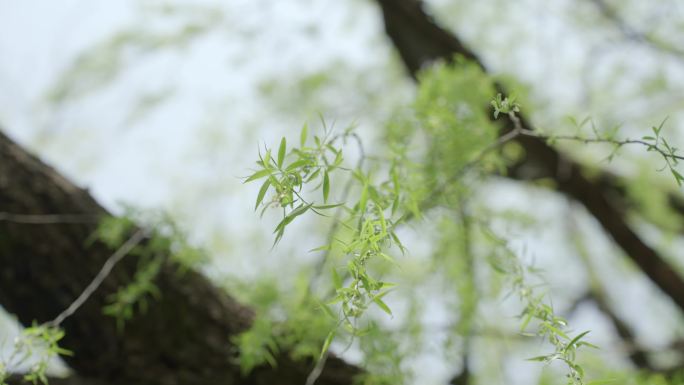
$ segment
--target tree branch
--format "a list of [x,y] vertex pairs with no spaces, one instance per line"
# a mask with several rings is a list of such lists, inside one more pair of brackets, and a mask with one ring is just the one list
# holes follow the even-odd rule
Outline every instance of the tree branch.
[[[102,310],[113,293],[131,282],[138,268],[138,256],[119,258],[102,276],[103,266],[111,261],[113,250],[97,240],[86,247],[86,242],[97,229],[97,221],[90,220],[65,224],[60,221],[19,221],[3,220],[0,226],[0,304],[26,325],[48,322],[76,302],[77,307],[59,319],[66,333],[62,346],[74,352],[74,357],[63,357],[80,378],[95,379],[106,383],[64,381],[65,385],[95,384],[168,385],[185,384],[252,385],[273,383],[299,385],[304,383],[314,364],[311,360],[293,361],[285,351],[277,357],[278,367],[261,366],[254,369],[247,377],[243,377],[236,362],[237,350],[231,343],[231,337],[248,329],[253,319],[253,311],[213,285],[201,274],[192,270],[181,273],[170,257],[166,258],[154,282],[163,296],[150,302],[146,312],[135,315],[121,330],[113,317],[104,315]],[[85,190],[78,188],[0,133],[0,212],[21,213],[29,218],[46,218],[63,213],[90,218],[101,218],[108,213]],[[317,383],[321,385],[349,385],[361,370],[331,355]],[[89,294],[80,301],[75,300],[84,293]],[[124,255],[125,250],[113,255]]]
[[[684,311],[684,280],[664,260],[657,252],[643,241],[627,224],[625,208],[626,201],[623,190],[615,176],[605,171],[589,179],[586,175],[594,175],[570,157],[547,145],[545,141],[535,137],[519,136],[517,140],[525,150],[525,156],[523,160],[509,169],[509,177],[521,180],[544,178],[550,178],[555,181],[557,190],[581,202],[630,258],[680,309]],[[454,35],[438,26],[424,10],[420,0],[376,0],[382,9],[386,32],[396,47],[411,76],[415,79],[420,68],[438,60],[450,61],[457,54],[474,61],[482,68],[486,69],[482,62]],[[500,134],[505,135],[514,130],[517,123],[508,117]],[[525,116],[520,116],[519,124],[526,130],[536,132]],[[497,84],[497,90],[505,95],[505,91],[501,85]]]

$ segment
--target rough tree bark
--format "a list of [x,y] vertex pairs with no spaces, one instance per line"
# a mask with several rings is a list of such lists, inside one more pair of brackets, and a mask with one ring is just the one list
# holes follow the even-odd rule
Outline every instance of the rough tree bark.
[[[627,209],[630,204],[625,198],[624,189],[618,178],[610,173],[589,170],[569,156],[548,145],[541,139],[525,136],[517,139],[526,152],[524,158],[509,169],[507,176],[520,180],[551,178],[555,183],[556,189],[583,204],[623,251],[680,309],[684,312],[684,280],[653,248],[646,244],[630,226],[627,220]],[[487,70],[475,53],[469,49],[453,34],[442,28],[426,13],[421,0],[378,0],[384,19],[386,32],[398,51],[411,76],[415,79],[421,68],[437,60],[451,61],[457,54],[476,62],[483,70]],[[680,196],[671,196],[673,208],[683,214]],[[502,135],[514,129],[514,123],[505,117]],[[529,120],[520,116],[523,128],[533,130]],[[505,95],[504,87],[497,84],[497,89]]]
[[[177,267],[167,261],[155,282],[163,296],[151,302],[148,310],[126,323],[124,330],[118,330],[114,320],[101,312],[109,295],[129,282],[137,266],[136,258],[128,255],[117,265],[101,286],[75,314],[64,321],[65,337],[62,345],[76,354],[72,357],[65,357],[66,361],[79,377],[54,382],[65,385],[90,384],[96,385],[253,384],[303,384],[312,367],[312,362],[295,362],[285,353],[279,356],[277,368],[265,366],[256,368],[247,378],[243,378],[234,360],[237,352],[229,337],[248,329],[253,316],[252,311],[212,284],[202,275],[192,270],[179,275]],[[96,229],[97,221],[93,220],[38,224],[12,220],[6,214],[0,226],[0,304],[24,324],[49,321],[70,305],[97,273],[113,251],[99,241],[86,246],[86,241]],[[40,215],[66,214],[95,218],[108,214],[86,191],[75,186],[53,169],[25,151],[0,132],[0,213]],[[331,356],[317,383],[323,385],[351,384],[354,376],[361,371],[357,368]]]

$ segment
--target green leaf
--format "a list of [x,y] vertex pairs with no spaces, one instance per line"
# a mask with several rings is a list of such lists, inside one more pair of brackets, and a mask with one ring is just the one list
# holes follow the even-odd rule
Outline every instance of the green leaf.
[[263,200],[264,197],[267,192],[271,182],[268,178],[263,184],[261,187],[259,192],[257,196],[255,207],[255,212]]
[[327,170],[324,173],[323,185],[322,187],[323,197],[324,203],[326,203],[329,195],[330,186],[329,177]]
[[330,308],[329,306],[322,302],[318,301],[318,303],[320,307],[324,312],[327,315],[331,318],[335,320],[337,320],[338,317],[336,316]]
[[[338,294],[338,295],[331,299],[326,302],[326,304],[333,304],[341,302],[345,299],[344,298],[341,294]],[[339,289],[338,290],[339,292]]]
[[526,329],[533,316],[533,312],[529,311],[528,311],[524,320],[521,325],[519,330],[522,332],[523,331]]
[[660,124],[656,130],[654,127],[654,131],[655,130],[659,133],[662,129],[664,125],[669,118],[669,116],[668,116],[666,117],[665,117],[663,121]]
[[361,194],[361,195],[359,203],[359,209],[361,213],[364,213],[366,209],[367,200],[368,196],[368,185],[364,184]]
[[382,208],[381,209],[379,205],[377,207],[377,211],[382,231],[380,235],[384,238],[387,234],[387,224]]
[[[592,119],[590,118],[592,117],[588,116],[584,118],[578,126],[580,128],[584,126],[588,122]],[[592,122],[592,127],[593,125],[593,120]]]
[[579,347],[582,346],[586,346],[590,348],[596,349],[600,349],[600,347],[596,345],[583,341],[581,341],[577,343],[578,348]]
[[303,204],[298,207],[294,210],[288,214],[288,217],[292,217],[293,218],[298,216],[304,213],[311,207],[312,207],[312,204],[311,203],[306,205]]
[[307,252],[315,252],[322,251],[326,251],[331,249],[331,245],[327,244],[310,250]]
[[334,284],[335,289],[339,289],[342,287],[343,281],[341,277],[339,275],[336,269],[334,267],[330,270],[332,270],[333,286]]
[[382,310],[391,316],[393,315],[390,308],[389,307],[386,303],[379,298],[378,297],[374,297],[373,300],[373,302],[377,304]]
[[337,167],[342,163],[343,159],[342,151],[340,150],[341,151],[336,151],[336,155],[335,159],[333,163],[333,167]]
[[287,138],[283,137],[280,144],[278,154],[278,160],[277,162],[278,168],[282,167],[286,152],[286,139]]
[[389,233],[396,244],[400,249],[403,255],[404,254],[405,254],[407,250],[401,242],[397,235],[393,231]]
[[549,358],[549,356],[537,356],[535,357],[534,357],[526,359],[528,361],[534,361],[543,362],[548,360]]
[[309,164],[310,163],[309,159],[300,159],[290,164],[286,169],[286,171],[291,171],[295,169]]
[[334,330],[330,332],[326,338],[321,351],[319,358],[319,360],[321,360],[330,347],[330,345],[333,340],[335,336],[335,332]]
[[271,174],[271,170],[265,169],[256,172],[247,178],[243,183],[247,183],[252,181],[258,179],[262,178]]
[[267,149],[262,164],[263,162],[264,167],[269,168],[271,167],[271,162],[273,162],[273,160],[271,156],[271,149]]
[[395,259],[385,253],[381,252],[379,252],[378,255],[389,262],[393,264],[398,265],[398,264]]
[[570,340],[570,338],[564,332],[557,328],[547,322],[545,322],[544,325],[547,329],[551,331],[555,334],[564,338],[568,340]]
[[308,134],[308,123],[305,123],[302,128],[300,135],[300,147],[304,147]]
[[317,177],[320,173],[320,168],[318,168],[306,179],[305,183],[307,183],[311,181]]
[[684,176],[683,176],[673,168],[670,168],[671,173],[672,173],[675,178],[678,185],[679,186],[681,187],[682,185],[682,181],[684,181]]
[[588,334],[591,331],[586,331],[582,333],[581,333],[574,338],[565,346],[564,351],[568,351],[570,349],[574,347],[575,343],[576,343],[581,340],[584,336]]
[[278,230],[276,237],[272,246],[273,247],[275,247],[282,237],[283,237],[284,233],[284,227],[283,227]]
[[322,205],[317,205],[312,207],[316,209],[318,210],[322,210],[334,208],[344,205],[344,203],[336,203],[338,204]]
[[296,217],[305,213],[308,209],[312,207],[312,204],[308,204],[306,205],[302,204],[296,208],[286,215],[276,227],[274,232],[282,232],[287,225],[293,221]]

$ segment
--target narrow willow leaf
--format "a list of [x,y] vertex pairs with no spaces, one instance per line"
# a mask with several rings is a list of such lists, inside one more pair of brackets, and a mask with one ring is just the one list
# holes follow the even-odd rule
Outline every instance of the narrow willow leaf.
[[407,250],[401,242],[397,235],[392,231],[390,234],[392,238],[396,244],[400,249],[403,255],[404,254],[405,254]]
[[332,319],[337,320],[337,317],[330,308],[330,307],[325,304],[325,303],[318,301],[319,305],[326,315],[327,315]]
[[302,128],[300,135],[300,147],[304,147],[308,134],[308,123],[305,123]]
[[269,168],[271,167],[271,162],[273,162],[273,160],[271,156],[271,149],[267,149],[266,153],[264,157],[264,167]]
[[326,251],[331,249],[331,245],[324,245],[310,250],[308,251],[311,252]]
[[579,347],[584,346],[595,349],[600,349],[600,347],[596,345],[583,341],[581,341],[577,343],[578,348]]
[[324,172],[323,187],[322,185],[324,203],[327,203],[327,201],[329,194],[330,187],[329,176],[327,170]]
[[557,335],[558,335],[568,340],[570,340],[570,338],[564,332],[559,329],[548,323],[544,323],[544,327],[545,327]]
[[674,177],[679,187],[680,186],[681,188],[682,182],[683,180],[684,182],[684,176],[683,176],[678,172],[675,170],[671,168],[670,170]]
[[342,287],[343,281],[341,277],[339,275],[336,269],[334,267],[330,270],[332,270],[333,286],[334,284],[335,289],[339,289]]
[[663,121],[662,121],[657,129],[658,134],[662,129],[664,125],[667,121],[669,118],[669,116],[665,117]]
[[521,325],[519,330],[521,331],[521,332],[525,330],[530,322],[533,316],[533,313],[530,311],[528,311],[524,320]]
[[311,203],[306,205],[303,204],[298,207],[287,215],[287,217],[291,217],[293,218],[303,214],[304,213],[310,208],[312,207],[312,204]]
[[379,298],[375,297],[374,299],[373,297],[373,302],[377,304],[381,309],[389,315],[391,316],[393,315],[390,308],[389,307],[386,303]]
[[262,178],[266,176],[270,175],[271,171],[267,169],[265,169],[256,172],[246,179],[244,182],[245,183],[258,179]]
[[311,162],[307,159],[300,159],[290,164],[286,169],[286,171],[291,171],[295,169],[309,164]]
[[279,230],[278,231],[276,237],[272,246],[273,247],[275,247],[283,236],[284,234],[284,227],[283,227]]
[[395,265],[399,265],[398,264],[395,259],[388,255],[384,253],[380,252],[378,255],[389,262]]
[[255,207],[255,212],[263,200],[267,192],[271,182],[268,178],[263,184],[261,187],[257,197]]
[[320,169],[321,168],[317,169],[306,179],[305,183],[307,183],[311,181],[317,177],[320,173]]
[[574,338],[565,346],[564,351],[568,351],[569,349],[574,348],[575,343],[576,343],[581,340],[584,336],[588,334],[591,331],[586,331],[582,333],[581,333]]
[[278,168],[281,168],[285,157],[286,151],[286,139],[287,138],[283,137],[280,144],[278,154],[278,160],[277,162]]
[[277,366],[277,362],[275,358],[271,352],[269,351],[264,351],[264,359],[268,362],[271,367],[275,367]]
[[394,216],[399,206],[399,196],[397,195],[393,201],[391,209],[391,214]]
[[338,204],[320,205],[314,206],[312,207],[318,210],[322,210],[334,208],[344,205],[344,203],[336,203]]
[[335,336],[335,332],[334,330],[330,332],[326,338],[322,348],[321,353],[319,357],[319,360],[321,360],[328,350],[330,346],[330,345],[333,340]]
[[312,207],[312,204],[306,204],[308,205],[301,204],[296,208],[286,215],[276,227],[274,232],[282,232],[287,225],[293,221],[296,217],[305,213],[308,209]]
[[334,304],[340,302],[342,302],[344,299],[345,298],[341,295],[337,295],[337,296],[327,301],[326,304]]
[[381,235],[383,239],[387,234],[387,225],[384,214],[382,209],[378,206],[377,210],[382,232],[381,231]]
[[368,185],[364,184],[359,203],[359,209],[361,213],[364,213],[366,209],[367,200],[368,196]]
[[341,151],[336,151],[336,155],[335,159],[333,163],[333,167],[337,167],[342,163],[343,159],[342,151],[340,150]]
[[[581,123],[579,123],[579,128],[583,127],[588,122],[593,119],[589,116],[587,116],[587,117],[583,119]],[[592,120],[592,122],[592,127],[594,124]]]

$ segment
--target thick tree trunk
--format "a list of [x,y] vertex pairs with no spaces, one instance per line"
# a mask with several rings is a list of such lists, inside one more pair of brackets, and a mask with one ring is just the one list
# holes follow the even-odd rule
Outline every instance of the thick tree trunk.
[[[76,354],[65,358],[78,377],[61,383],[74,384],[170,385],[175,384],[303,384],[312,367],[312,362],[294,362],[284,354],[278,358],[278,367],[259,367],[244,379],[235,361],[237,353],[229,338],[247,329],[253,316],[250,310],[213,285],[202,275],[192,270],[180,275],[172,262],[167,262],[155,282],[163,296],[151,302],[148,310],[127,322],[123,330],[118,330],[113,318],[103,315],[102,309],[107,302],[107,296],[129,283],[137,267],[136,257],[126,256],[114,269],[101,286],[77,312],[63,322],[66,335],[62,345]],[[77,187],[0,133],[0,304],[26,325],[52,320],[73,302],[90,282],[114,251],[100,242],[87,243],[97,226],[97,218],[108,214],[86,191]],[[357,368],[331,356],[317,384],[351,384],[353,376],[361,372]],[[25,215],[69,214],[64,221],[50,220],[41,223],[14,214]]]
[[[655,250],[645,243],[628,224],[626,205],[623,189],[616,177],[606,172],[597,172],[588,170],[568,156],[549,146],[541,139],[525,136],[517,139],[525,151],[524,159],[509,170],[508,176],[519,180],[545,178],[550,178],[555,181],[556,189],[583,204],[625,253],[680,309],[684,312],[684,281]],[[456,36],[437,25],[425,11],[421,0],[377,0],[382,10],[387,34],[397,49],[410,74],[414,79],[421,68],[437,60],[451,61],[457,54],[475,62],[485,70],[483,63]],[[684,214],[680,197],[672,196],[673,208]],[[514,129],[513,122],[506,120],[502,135]],[[533,129],[528,120],[521,116],[522,127],[529,130]],[[506,94],[502,86],[498,85],[499,91]]]

